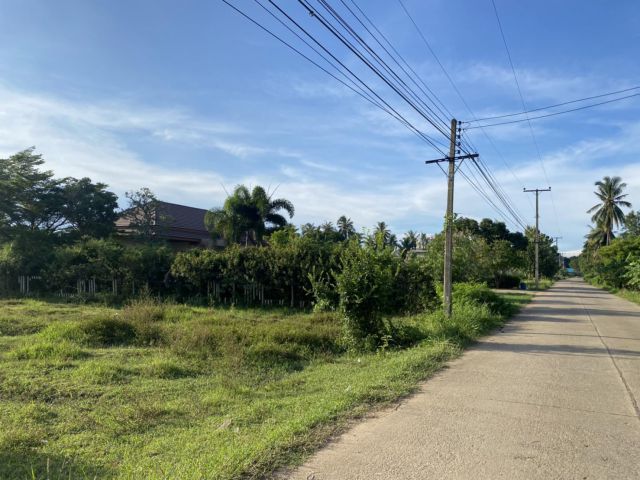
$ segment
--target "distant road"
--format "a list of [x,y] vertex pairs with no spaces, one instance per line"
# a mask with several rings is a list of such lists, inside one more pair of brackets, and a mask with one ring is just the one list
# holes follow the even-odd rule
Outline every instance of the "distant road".
[[290,477],[308,480],[368,479],[640,479],[640,307],[593,287],[577,279],[558,282],[550,291],[543,292],[498,334],[486,338],[421,387],[421,391],[396,409],[390,409],[357,425],[317,454]]

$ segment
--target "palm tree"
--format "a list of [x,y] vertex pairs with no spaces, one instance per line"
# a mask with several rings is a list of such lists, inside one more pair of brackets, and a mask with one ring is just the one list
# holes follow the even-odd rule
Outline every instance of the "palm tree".
[[616,237],[609,230],[601,225],[597,225],[594,227],[590,227],[591,229],[588,235],[586,235],[588,245],[597,249],[601,246],[607,245],[608,233],[610,236],[611,241]]
[[317,230],[317,228],[314,224],[310,223],[305,223],[300,227],[302,236],[308,236],[314,234]]
[[418,241],[417,244],[418,248],[422,249],[426,249],[429,242],[429,237],[424,233],[420,233],[418,237]]
[[415,232],[411,230],[405,234],[399,245],[403,259],[407,255],[409,251],[415,249],[418,241],[418,237]]
[[255,186],[251,192],[245,185],[238,185],[226,200],[222,208],[211,209],[205,216],[205,225],[211,233],[230,242],[243,243],[247,246],[251,242],[257,244],[262,243],[263,236],[287,225],[289,221],[279,212],[284,210],[290,218],[294,216],[294,208],[291,202],[283,198],[272,199],[262,186]]
[[378,222],[374,231],[374,236],[379,237],[384,245],[388,245],[391,236],[391,232],[385,222]]
[[337,229],[339,233],[343,239],[347,240],[353,236],[356,232],[355,231],[354,225],[352,220],[343,215],[337,220]]
[[606,176],[601,180],[594,182],[598,188],[595,194],[601,202],[595,205],[586,212],[589,213],[595,212],[591,219],[596,225],[604,231],[606,240],[606,245],[609,245],[613,237],[613,231],[614,227],[624,224],[624,214],[620,206],[630,208],[632,204],[623,199],[628,195],[622,193],[624,189],[627,185],[617,176],[612,177]]
[[413,230],[409,230],[404,236],[402,241],[402,245],[406,245],[410,249],[414,249],[417,247],[418,241],[418,235]]
[[398,239],[396,234],[391,233],[388,239],[386,243],[385,241],[385,245],[391,247],[391,248],[396,249],[399,245]]

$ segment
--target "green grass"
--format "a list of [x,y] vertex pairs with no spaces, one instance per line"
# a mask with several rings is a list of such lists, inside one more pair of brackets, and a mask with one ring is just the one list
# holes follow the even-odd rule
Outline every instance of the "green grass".
[[[612,293],[632,302],[640,305],[640,291],[637,291],[625,289],[607,289]],[[605,287],[600,287],[603,288]]]
[[555,280],[548,278],[539,278],[539,285],[537,289],[535,287],[535,278],[529,278],[522,281],[527,284],[527,290],[534,291],[543,291],[548,289],[552,287],[555,282]]
[[[0,300],[0,479],[60,479],[93,478],[144,479],[253,478],[264,476],[281,467],[298,463],[356,416],[412,392],[418,384],[456,355],[472,340],[500,325],[504,318],[491,312],[488,307],[468,304],[457,305],[453,319],[445,321],[439,313],[392,319],[407,348],[393,348],[393,342],[373,353],[359,354],[344,351],[340,322],[335,314],[200,308],[144,302],[119,310],[96,306],[55,304],[31,300]],[[524,293],[509,293],[501,309],[506,317],[531,297]]]

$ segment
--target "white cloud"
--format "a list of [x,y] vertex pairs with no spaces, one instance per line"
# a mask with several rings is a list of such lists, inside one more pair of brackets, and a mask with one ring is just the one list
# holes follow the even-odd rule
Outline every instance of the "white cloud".
[[[446,179],[438,169],[414,162],[400,163],[400,159],[423,160],[424,151],[395,132],[380,139],[377,132],[354,139],[348,137],[351,131],[360,132],[362,122],[371,117],[351,119],[350,131],[344,124],[325,125],[325,136],[335,132],[337,145],[345,138],[359,146],[353,155],[359,166],[368,153],[384,148],[396,156],[386,164],[377,163],[355,170],[293,149],[245,142],[251,133],[241,126],[197,118],[181,109],[146,109],[120,103],[82,103],[41,95],[31,95],[0,86],[0,155],[5,156],[35,144],[57,175],[87,176],[109,184],[117,193],[147,185],[163,199],[207,208],[222,203],[228,189],[239,183],[279,186],[277,194],[291,200],[296,207],[295,223],[334,221],[342,214],[352,217],[360,229],[384,220],[400,233],[409,229],[433,232],[441,226],[445,204]],[[564,236],[560,249],[579,249],[589,220],[586,210],[594,203],[593,182],[605,175],[620,175],[628,184],[631,201],[640,198],[640,164],[635,159],[635,139],[640,136],[640,122],[627,124],[613,136],[580,141],[545,155],[543,159],[551,180],[558,217],[556,221],[549,195],[541,195],[542,228],[546,233]],[[223,174],[211,168],[199,168],[184,159],[177,159],[174,164],[160,164],[122,141],[122,135],[144,135],[149,141],[196,145],[213,153],[226,152],[237,159],[262,160],[272,155],[277,159],[256,169],[235,169],[238,173]],[[547,187],[539,162],[532,156],[522,163],[509,162],[518,179],[501,164],[490,164],[491,170],[511,199],[529,222],[533,222],[532,197],[522,193],[522,187]],[[500,218],[459,175],[456,180],[455,211],[465,216]]]

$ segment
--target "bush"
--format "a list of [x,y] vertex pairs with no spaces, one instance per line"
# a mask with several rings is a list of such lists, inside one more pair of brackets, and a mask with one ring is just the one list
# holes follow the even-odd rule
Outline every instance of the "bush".
[[388,248],[377,249],[368,247],[362,248],[353,242],[342,256],[342,270],[336,277],[336,285],[339,296],[339,308],[343,317],[346,337],[355,346],[361,346],[375,347],[384,331],[384,325],[381,319],[381,314],[389,310],[394,278],[398,268],[399,258]]
[[509,313],[510,307],[508,303],[484,284],[474,283],[457,283],[453,285],[453,295],[454,307],[470,303],[481,306],[486,305],[489,309],[491,313],[499,315],[505,315]]
[[496,288],[509,289],[518,288],[522,279],[518,276],[510,274],[499,274],[494,277],[490,282],[490,286]]
[[131,343],[136,339],[136,331],[131,322],[116,318],[97,318],[82,323],[80,328],[85,337],[85,342],[90,346],[106,346],[123,345]]

